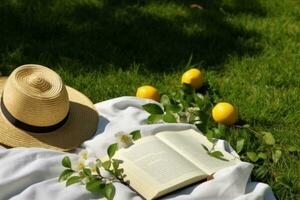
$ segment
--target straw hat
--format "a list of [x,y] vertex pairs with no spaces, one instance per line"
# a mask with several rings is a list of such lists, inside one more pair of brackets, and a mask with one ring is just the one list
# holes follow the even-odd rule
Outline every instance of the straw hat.
[[0,77],[0,101],[1,105],[0,114],[0,144],[12,147],[42,147],[65,151],[73,149],[77,147],[84,141],[92,136],[96,131],[98,120],[98,115],[92,102],[84,95],[78,91],[70,87],[64,85],[59,75],[50,69],[40,65],[29,64],[21,66],[15,69],[9,77]]

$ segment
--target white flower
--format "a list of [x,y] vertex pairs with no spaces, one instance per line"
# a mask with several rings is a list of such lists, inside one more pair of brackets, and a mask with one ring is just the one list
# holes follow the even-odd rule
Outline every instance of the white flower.
[[197,115],[194,119],[194,121],[200,121],[200,117],[198,116]]
[[132,145],[133,145],[133,141],[132,136],[127,134],[123,132],[118,132],[120,133],[115,134],[115,136],[117,139],[118,147],[119,149],[123,148],[127,148]]
[[89,168],[94,174],[98,172],[96,172],[97,162],[95,157],[92,156],[94,155],[87,150],[81,150],[78,154],[79,157],[77,161],[74,165],[74,170],[78,172],[84,169],[85,168]]
[[195,125],[200,124],[202,124],[202,122],[200,121],[195,121],[194,123]]
[[74,169],[76,171],[81,171],[84,167],[85,169],[85,161],[87,161],[81,158],[79,158],[75,164]]
[[187,110],[188,112],[193,113],[200,111],[200,108],[198,107],[189,107]]
[[87,150],[81,150],[78,155],[79,155],[79,158],[85,160],[87,160],[89,156],[89,154]]
[[96,161],[91,160],[87,160],[86,162],[86,166],[91,170],[92,174],[96,174],[98,172],[96,170],[97,166]]

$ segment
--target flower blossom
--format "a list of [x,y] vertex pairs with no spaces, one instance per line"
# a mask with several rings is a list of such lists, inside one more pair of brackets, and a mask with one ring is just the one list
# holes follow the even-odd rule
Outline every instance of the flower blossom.
[[127,134],[123,132],[118,132],[120,133],[115,134],[115,136],[117,139],[118,147],[119,149],[123,148],[127,148],[132,145],[133,145],[133,141],[132,136]]

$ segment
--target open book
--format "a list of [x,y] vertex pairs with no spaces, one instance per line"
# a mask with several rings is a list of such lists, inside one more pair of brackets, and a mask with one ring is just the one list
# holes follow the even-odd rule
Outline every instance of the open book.
[[157,133],[156,135],[144,137],[137,141],[134,145],[127,149],[121,149],[116,153],[115,158],[125,161],[121,165],[123,168],[130,186],[146,199],[154,199],[191,184],[205,179],[210,175],[221,169],[235,164],[241,160],[222,150],[224,156],[220,159],[210,156],[202,145],[206,146],[209,150],[214,145],[204,136],[200,133],[192,129],[188,130],[180,131],[166,131]]

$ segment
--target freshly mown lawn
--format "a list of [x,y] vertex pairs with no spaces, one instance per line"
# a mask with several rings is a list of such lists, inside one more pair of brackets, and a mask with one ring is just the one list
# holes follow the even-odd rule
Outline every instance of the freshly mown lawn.
[[[97,102],[125,95],[134,95],[137,87],[146,84],[151,84],[163,92],[175,91],[180,85],[180,76],[186,70],[185,65],[192,55],[192,65],[204,70],[206,82],[215,89],[224,100],[234,103],[238,108],[241,118],[259,130],[271,131],[277,140],[285,144],[300,146],[300,2],[296,0],[201,0],[194,1],[184,0],[69,0],[1,0],[0,5],[0,72],[6,76],[17,66],[28,63],[38,63],[52,68],[60,74],[68,85],[75,87]],[[276,170],[275,179],[269,181],[278,199],[300,199],[300,167],[299,154],[284,155],[282,161],[273,166]],[[202,8],[190,8],[193,3],[200,4]]]

